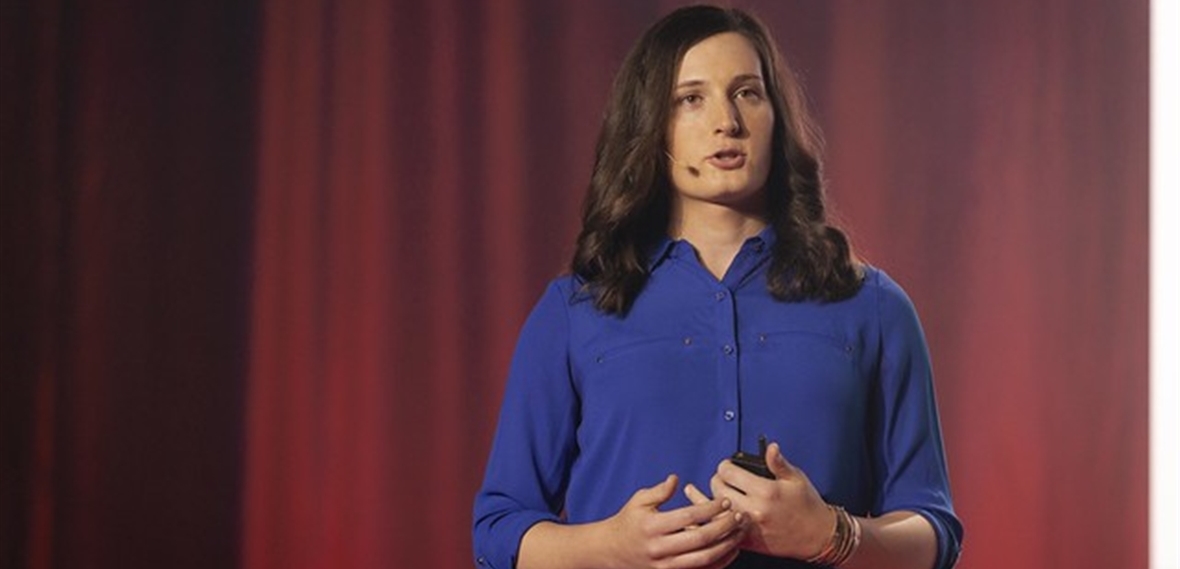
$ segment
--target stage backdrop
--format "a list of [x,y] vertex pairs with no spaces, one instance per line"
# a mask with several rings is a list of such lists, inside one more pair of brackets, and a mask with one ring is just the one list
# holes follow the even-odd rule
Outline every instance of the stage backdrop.
[[[514,335],[547,280],[564,270],[609,81],[632,40],[675,2],[293,0],[51,1],[5,4],[0,16],[2,227],[0,564],[25,568],[227,567],[258,568],[470,567],[470,504],[482,475]],[[863,255],[902,282],[920,310],[932,348],[956,502],[967,531],[962,568],[1147,567],[1147,1],[742,2],[766,19],[803,75],[828,138],[830,195]]]

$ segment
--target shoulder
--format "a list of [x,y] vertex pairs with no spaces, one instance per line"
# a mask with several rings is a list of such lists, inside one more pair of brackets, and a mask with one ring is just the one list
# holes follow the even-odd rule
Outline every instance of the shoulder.
[[865,264],[863,266],[864,277],[862,294],[866,291],[873,295],[884,294],[905,296],[905,293],[900,284],[895,280],[884,270],[873,265]]
[[882,269],[866,265],[864,290],[860,293],[870,298],[875,310],[878,330],[883,337],[887,349],[907,349],[917,346],[925,346],[924,332],[914,303],[902,286]]
[[575,288],[571,277],[563,275],[552,279],[548,282],[533,305],[524,324],[524,330],[527,334],[531,330],[550,330],[556,326],[565,326],[568,316],[571,293]]
[[882,306],[895,306],[900,305],[912,307],[912,301],[901,285],[882,269],[871,265],[865,264],[863,268],[865,275],[860,295],[869,297]]
[[918,320],[916,308],[911,298],[899,283],[885,271],[877,267],[865,264],[864,268],[865,278],[859,296],[863,297],[866,302],[872,304],[882,327],[887,328],[900,324],[907,327],[916,324]]
[[566,273],[558,276],[551,279],[547,284],[541,298],[541,302],[550,302],[568,305],[577,302],[580,298],[589,296],[585,289],[585,285],[583,280],[575,275]]
[[584,280],[572,274],[563,274],[548,281],[533,309],[533,316],[546,315],[551,318],[559,315],[563,318],[569,318],[572,312],[578,311],[582,305],[593,306],[592,297],[586,288]]
[[530,361],[540,355],[557,353],[562,350],[569,332],[570,324],[570,304],[571,292],[575,286],[571,278],[566,276],[561,276],[550,280],[533,305],[522,325],[517,343],[517,355],[525,360]]

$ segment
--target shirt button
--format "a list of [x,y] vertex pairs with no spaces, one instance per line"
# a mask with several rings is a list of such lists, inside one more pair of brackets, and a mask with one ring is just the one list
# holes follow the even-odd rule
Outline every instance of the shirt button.
[[736,418],[736,413],[732,410],[726,410],[724,413],[724,419],[727,421],[732,421]]
[[482,566],[486,566],[487,565],[487,561],[485,557],[481,556],[477,558],[477,563]]
[[687,346],[692,344],[692,338],[690,337],[685,337],[683,340],[683,344]]
[[720,291],[715,293],[715,299],[718,301],[722,301],[726,298],[726,293],[722,291]]
[[731,345],[726,345],[722,348],[723,352],[727,355],[731,355],[733,353],[734,349]]

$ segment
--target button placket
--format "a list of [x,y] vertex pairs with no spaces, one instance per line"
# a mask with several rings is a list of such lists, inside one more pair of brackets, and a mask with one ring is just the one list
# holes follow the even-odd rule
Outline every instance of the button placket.
[[716,309],[714,321],[718,353],[718,393],[722,394],[719,403],[720,417],[727,435],[735,441],[737,440],[740,415],[740,400],[738,370],[738,359],[739,347],[736,332],[736,307],[734,294],[727,287],[714,290],[712,294]]

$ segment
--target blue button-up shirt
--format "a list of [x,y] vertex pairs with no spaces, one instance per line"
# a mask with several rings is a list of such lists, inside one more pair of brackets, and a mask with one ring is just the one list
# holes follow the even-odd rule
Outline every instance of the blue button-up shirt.
[[[479,566],[512,569],[522,535],[535,523],[546,520],[570,523],[597,521],[615,514],[637,489],[658,484],[670,473],[706,489],[718,463],[740,449],[756,453],[759,434],[779,442],[787,459],[804,471],[825,500],[858,515],[876,515],[895,510],[913,510],[931,521],[939,541],[939,567],[950,567],[958,554],[963,529],[953,512],[926,343],[914,308],[902,289],[881,271],[868,266],[864,286],[852,299],[834,303],[777,301],[768,294],[765,276],[774,237],[769,229],[745,243],[720,282],[700,264],[689,242],[668,240],[653,254],[649,280],[625,317],[597,311],[574,276],[552,282],[523,327],[512,365],[483,485],[474,503],[474,546]],[[749,566],[804,567],[799,561],[744,558]],[[664,508],[688,505],[680,492]]]

